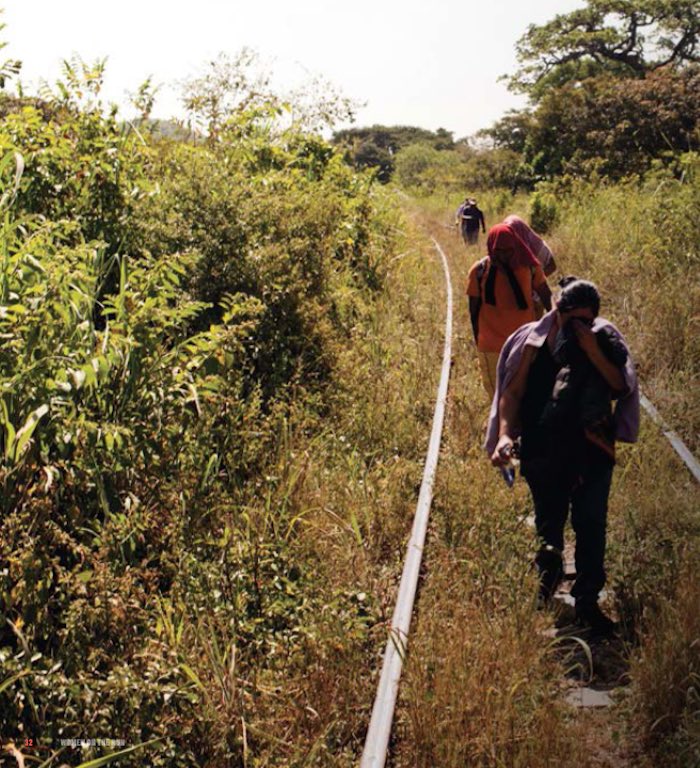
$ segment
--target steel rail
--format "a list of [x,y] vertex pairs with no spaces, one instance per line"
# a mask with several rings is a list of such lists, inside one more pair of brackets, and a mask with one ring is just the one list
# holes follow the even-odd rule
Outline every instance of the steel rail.
[[[407,648],[411,620],[418,582],[438,462],[451,365],[453,294],[448,262],[445,254],[437,241],[431,238],[442,261],[446,284],[447,302],[443,359],[431,434],[417,506],[387,643],[385,648],[379,682],[359,768],[384,768],[386,760],[402,668]],[[641,404],[666,437],[695,478],[700,482],[700,465],[678,435],[670,429],[653,405],[644,395],[640,395]]]
[[444,251],[433,237],[433,242],[442,262],[446,284],[447,304],[442,367],[430,439],[418,501],[389,635],[384,654],[382,669],[360,765],[363,768],[382,768],[385,764],[400,679],[413,609],[432,498],[440,447],[451,365],[452,319],[452,287],[448,263]]
[[700,464],[687,447],[677,433],[672,430],[661,416],[653,404],[642,394],[640,394],[640,403],[647,412],[653,421],[661,428],[662,432],[681,459],[698,482],[700,482]]

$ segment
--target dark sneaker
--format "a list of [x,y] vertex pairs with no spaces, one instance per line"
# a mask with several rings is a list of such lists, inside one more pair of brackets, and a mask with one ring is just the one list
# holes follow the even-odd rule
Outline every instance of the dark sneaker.
[[563,563],[561,553],[552,546],[547,545],[540,548],[536,556],[535,562],[540,576],[540,584],[538,600],[538,606],[541,607],[549,606],[553,596],[557,589],[561,581],[563,573]]
[[590,629],[593,635],[597,637],[611,637],[615,632],[616,626],[614,622],[602,612],[597,603],[576,606],[576,621],[579,626],[586,629]]

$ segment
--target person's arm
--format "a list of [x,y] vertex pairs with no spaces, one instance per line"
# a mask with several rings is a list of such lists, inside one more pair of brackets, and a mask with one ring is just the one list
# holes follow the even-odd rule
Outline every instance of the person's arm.
[[529,229],[532,239],[531,247],[535,253],[543,268],[544,275],[548,277],[557,269],[555,258],[549,245],[538,235]]
[[552,296],[551,289],[546,281],[538,286],[537,286],[536,290],[546,310],[550,311],[552,307]]
[[483,234],[484,233],[486,232],[485,223],[485,219],[482,211],[479,208],[479,217],[481,224]]
[[519,367],[513,378],[500,396],[499,405],[499,439],[490,461],[496,466],[503,466],[509,462],[512,451],[515,431],[519,424],[519,415],[520,407],[524,394],[531,365],[537,351],[535,347],[525,346]]
[[478,343],[478,318],[481,305],[481,299],[477,297],[469,296],[469,308],[470,316],[474,337],[475,343]]
[[623,393],[626,386],[622,370],[608,359],[599,346],[595,333],[584,323],[572,319],[574,330],[580,347],[605,380],[614,393]]
[[549,312],[552,306],[551,291],[548,285],[541,263],[538,262],[533,269],[532,278],[532,286],[539,296],[546,310]]

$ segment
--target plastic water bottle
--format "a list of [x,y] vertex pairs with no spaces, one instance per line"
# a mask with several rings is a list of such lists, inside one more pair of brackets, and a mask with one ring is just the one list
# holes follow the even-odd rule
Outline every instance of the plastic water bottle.
[[509,488],[512,488],[514,484],[516,476],[516,469],[519,464],[520,447],[519,440],[516,440],[511,450],[507,455],[509,461],[503,466],[499,467],[501,473],[505,481]]
[[514,464],[510,463],[506,466],[499,468],[502,475],[509,488],[512,488],[514,484],[515,480],[515,469]]

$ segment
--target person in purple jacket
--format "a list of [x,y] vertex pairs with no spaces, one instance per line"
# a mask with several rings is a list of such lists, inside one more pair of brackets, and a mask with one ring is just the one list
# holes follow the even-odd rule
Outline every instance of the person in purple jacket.
[[565,523],[571,508],[572,524],[576,537],[576,579],[571,592],[575,600],[577,622],[597,636],[609,636],[614,630],[614,624],[601,610],[597,601],[606,579],[604,564],[608,499],[615,460],[614,441],[636,442],[639,425],[639,393],[634,365],[621,333],[609,322],[599,317],[600,295],[594,283],[567,277],[556,307],[538,321],[524,325],[507,339],[498,361],[496,389],[490,415],[485,446],[493,464],[502,468],[509,463],[516,438],[520,438],[521,474],[525,477],[533,498],[536,528],[541,545],[535,560],[540,576],[540,599],[547,604],[561,579]]

